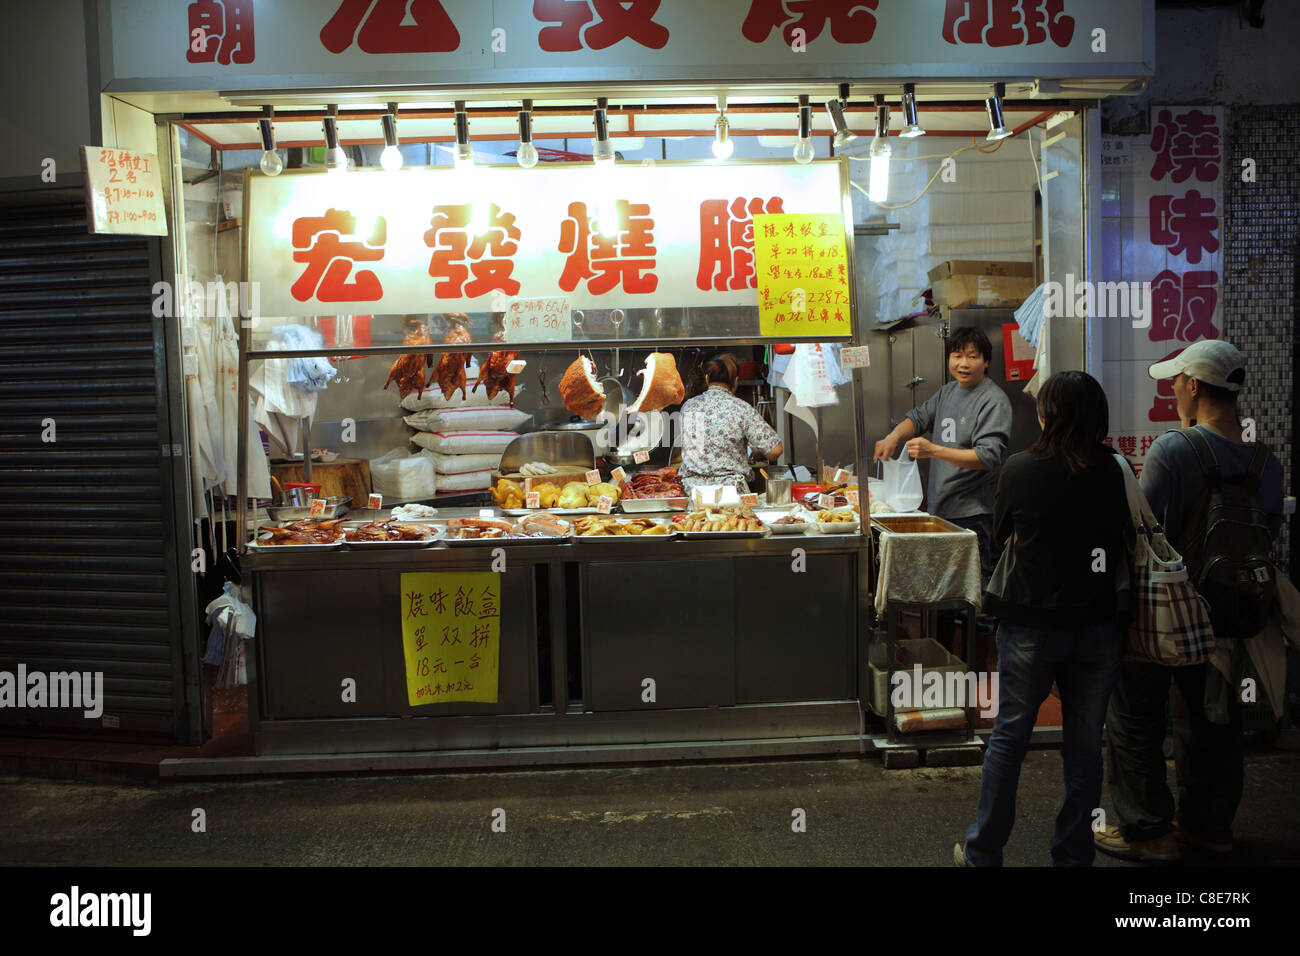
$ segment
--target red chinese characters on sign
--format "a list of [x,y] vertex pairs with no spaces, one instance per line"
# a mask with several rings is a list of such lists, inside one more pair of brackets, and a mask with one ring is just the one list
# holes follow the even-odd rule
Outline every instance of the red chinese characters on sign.
[[1173,183],[1182,183],[1193,175],[1202,183],[1215,183],[1220,175],[1221,152],[1219,127],[1215,114],[1193,109],[1175,116],[1171,110],[1163,109],[1158,112],[1150,144],[1155,156],[1150,173],[1151,179],[1161,181],[1168,177]]
[[191,63],[247,64],[254,61],[255,53],[254,30],[254,0],[198,0],[188,5],[188,39],[187,60]]
[[793,31],[801,30],[804,43],[815,42],[829,22],[832,39],[841,44],[859,44],[868,42],[875,36],[877,0],[751,0],[750,9],[742,25],[742,36],[754,43],[761,43],[767,40],[773,30],[780,29],[785,43],[791,46],[799,37]]
[[1197,189],[1191,189],[1182,197],[1163,195],[1152,196],[1149,202],[1151,244],[1168,247],[1172,255],[1186,255],[1187,262],[1194,265],[1200,263],[1203,252],[1214,254],[1219,248],[1219,241],[1215,233],[1219,226],[1219,218],[1215,215],[1216,203],[1214,197],[1203,197]]
[[[332,53],[339,54],[348,49],[355,40],[360,50],[369,54],[452,52],[460,46],[459,32],[439,0],[343,0],[319,33],[321,43]],[[406,23],[408,8],[411,22]]]
[[377,261],[383,258],[386,239],[386,220],[382,217],[375,218],[372,233],[367,237],[343,239],[355,236],[356,218],[348,211],[330,209],[321,217],[304,217],[295,220],[292,228],[293,258],[295,262],[307,263],[307,267],[290,289],[294,298],[304,302],[313,297],[322,302],[353,301],[379,301],[382,297],[382,287],[376,275],[371,270],[358,270],[350,282],[354,263]]
[[520,283],[511,277],[521,232],[515,225],[515,216],[491,203],[488,230],[471,238],[469,228],[472,215],[472,204],[434,206],[430,229],[424,233],[425,244],[434,250],[429,265],[429,275],[440,280],[433,288],[438,298],[476,297],[497,290],[515,296],[520,291]]
[[1059,47],[1067,47],[1074,37],[1075,19],[1065,14],[1065,0],[947,0],[942,31],[943,39],[951,44],[979,44],[996,47],[1035,45],[1050,40]]
[[627,38],[645,47],[658,50],[666,47],[670,30],[653,20],[662,0],[533,0],[533,15],[538,22],[559,24],[544,27],[539,31],[538,40],[541,49],[547,52],[574,52],[582,49],[603,50]]
[[753,253],[754,240],[752,216],[757,213],[783,213],[783,199],[774,196],[765,202],[761,199],[738,197],[733,200],[705,200],[700,205],[700,244],[699,265],[696,282],[699,289],[723,291],[756,288]]
[[568,216],[562,225],[558,250],[568,257],[558,284],[564,291],[573,292],[581,281],[587,281],[587,291],[594,295],[604,294],[621,285],[623,292],[637,294],[653,293],[657,287],[658,279],[654,272],[656,248],[652,245],[654,221],[650,216],[650,204],[637,204],[624,200],[616,200],[615,230],[601,230],[588,215],[586,202],[569,203]]
[[1215,271],[1190,271],[1180,275],[1167,269],[1157,274],[1152,283],[1152,324],[1149,334],[1150,341],[1164,341],[1174,339],[1190,342],[1205,338],[1218,338],[1219,332],[1213,323],[1217,299],[1219,277]]

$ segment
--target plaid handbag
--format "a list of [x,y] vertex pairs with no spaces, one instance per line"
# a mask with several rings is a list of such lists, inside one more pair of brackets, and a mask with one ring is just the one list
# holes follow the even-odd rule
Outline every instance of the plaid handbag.
[[1209,604],[1196,590],[1180,555],[1169,543],[1126,460],[1121,455],[1114,455],[1124,475],[1126,493],[1137,542],[1130,562],[1130,583],[1134,608],[1125,653],[1127,659],[1173,666],[1195,665],[1206,661],[1215,647]]

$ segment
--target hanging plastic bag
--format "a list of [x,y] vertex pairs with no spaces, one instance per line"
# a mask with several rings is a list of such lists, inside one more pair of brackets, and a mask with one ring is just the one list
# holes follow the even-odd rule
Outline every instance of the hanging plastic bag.
[[922,503],[923,495],[918,464],[908,454],[905,443],[898,459],[891,460],[885,459],[880,462],[883,480],[882,495],[886,503],[897,512],[911,512],[917,510]]
[[784,384],[791,392],[796,402],[807,409],[839,403],[819,344],[799,344],[789,362],[784,378]]

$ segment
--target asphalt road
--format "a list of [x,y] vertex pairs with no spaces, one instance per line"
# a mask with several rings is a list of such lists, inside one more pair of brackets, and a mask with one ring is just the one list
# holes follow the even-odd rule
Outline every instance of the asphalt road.
[[[951,866],[952,846],[973,818],[978,790],[979,767],[885,771],[877,759],[837,759],[628,768],[151,785],[119,785],[0,778],[0,865],[530,865]],[[1300,755],[1280,753],[1248,758],[1245,795],[1238,817],[1233,865],[1300,865]],[[1048,839],[1062,790],[1060,756],[1054,751],[1031,752],[1022,774],[1016,827],[1005,855],[1008,865],[1049,865]],[[504,810],[504,833],[493,829],[494,810]],[[794,832],[795,810],[804,810],[806,830]],[[207,832],[194,832],[195,810],[202,810]],[[1097,865],[1136,866],[1100,856]],[[1215,865],[1205,856],[1194,856],[1188,865]]]

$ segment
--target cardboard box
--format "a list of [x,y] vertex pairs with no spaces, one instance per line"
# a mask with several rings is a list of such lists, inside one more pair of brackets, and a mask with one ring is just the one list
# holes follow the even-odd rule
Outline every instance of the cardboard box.
[[936,281],[932,285],[934,301],[940,306],[954,309],[969,308],[1014,308],[1020,306],[1035,289],[1033,276],[960,275],[956,275],[949,278]]
[[950,260],[941,263],[929,271],[928,276],[932,283],[956,276],[978,275],[1020,277],[1033,277],[1033,262]]
[[[949,652],[934,639],[904,639],[895,641],[896,672],[904,672],[910,683],[913,676],[914,663],[921,663],[923,682],[927,673],[966,672],[967,668],[964,662]],[[887,643],[879,639],[869,646],[870,701],[873,712],[880,716],[887,713],[889,686],[887,668]],[[901,650],[908,653],[901,655],[901,660],[911,660],[906,666],[899,662]],[[922,710],[919,706],[899,709],[900,710]]]

